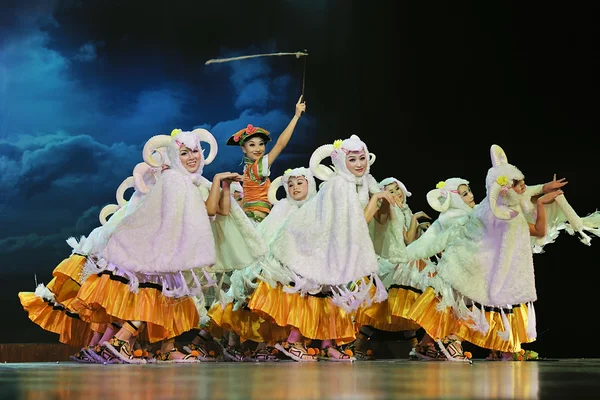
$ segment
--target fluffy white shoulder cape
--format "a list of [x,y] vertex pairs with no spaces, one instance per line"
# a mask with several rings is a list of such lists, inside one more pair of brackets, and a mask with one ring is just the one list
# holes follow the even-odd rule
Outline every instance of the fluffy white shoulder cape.
[[[270,243],[270,249],[273,257],[299,277],[318,285],[343,285],[366,277],[378,271],[377,259],[364,216],[364,207],[368,198],[368,188],[359,186],[352,184],[337,174],[325,183],[318,193],[296,212],[289,216],[278,230]],[[360,199],[361,193],[366,199]]]
[[216,256],[214,240],[202,193],[191,179],[175,171],[166,170],[136,211],[125,217],[117,227],[102,254],[104,259],[124,270],[149,274],[170,273],[215,265]]

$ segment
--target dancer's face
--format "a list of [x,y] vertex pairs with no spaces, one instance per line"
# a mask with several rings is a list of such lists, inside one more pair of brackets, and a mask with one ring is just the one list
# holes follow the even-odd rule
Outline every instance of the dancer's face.
[[460,197],[466,204],[472,208],[476,205],[475,204],[474,196],[469,186],[465,184],[462,184],[458,186],[457,191]]
[[234,191],[232,195],[235,201],[241,206],[243,206],[243,196],[241,192],[237,191]]
[[368,160],[364,151],[351,151],[347,154],[345,162],[347,169],[353,174],[358,177],[363,177],[367,170],[367,164]]
[[255,137],[248,140],[242,145],[242,150],[247,157],[252,161],[258,160],[265,152],[265,140],[259,137]]
[[288,192],[292,199],[298,201],[304,200],[308,194],[308,182],[304,176],[297,177],[290,177],[288,180]]
[[393,195],[399,200],[399,204],[404,204],[404,193],[400,187],[396,182],[394,182],[390,184],[385,186],[385,190],[389,192]]
[[523,194],[526,190],[527,187],[524,180],[518,180],[513,183],[513,190],[518,194]]
[[199,148],[193,149],[183,146],[179,150],[179,158],[181,163],[188,172],[193,173],[197,171],[200,166],[200,162],[201,154]]

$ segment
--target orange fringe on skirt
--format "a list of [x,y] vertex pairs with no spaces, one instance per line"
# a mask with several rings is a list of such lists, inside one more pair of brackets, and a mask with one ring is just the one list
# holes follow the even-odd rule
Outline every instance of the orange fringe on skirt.
[[497,334],[505,329],[500,312],[490,311],[484,312],[490,328],[486,334],[473,330],[470,326],[471,321],[458,319],[450,307],[443,311],[438,311],[436,307],[439,301],[432,288],[428,288],[417,300],[408,314],[410,318],[423,327],[428,334],[435,339],[442,339],[453,333],[463,340],[483,348],[505,352],[517,352],[521,350],[521,344],[533,342],[536,338],[529,338],[527,334],[528,314],[528,308],[526,304],[513,307],[512,312],[505,314],[510,324],[511,334],[508,340],[504,340]]
[[285,293],[281,284],[274,288],[262,281],[251,297],[248,306],[253,312],[268,320],[272,320],[278,325],[285,327],[295,327],[305,338],[323,340],[335,340],[338,345],[353,341],[356,336],[355,326],[350,315],[340,308],[334,305],[330,297],[302,296],[298,293]]
[[108,323],[115,319],[146,322],[146,330],[149,342],[155,342],[172,338],[197,327],[199,323],[199,316],[192,298],[186,297],[177,299],[164,296],[160,288],[149,287],[138,289],[138,293],[133,293],[127,283],[112,278],[111,274],[104,273],[100,275],[93,275],[86,279],[78,293],[77,299],[72,304],[72,308],[76,310],[85,321],[96,323]]

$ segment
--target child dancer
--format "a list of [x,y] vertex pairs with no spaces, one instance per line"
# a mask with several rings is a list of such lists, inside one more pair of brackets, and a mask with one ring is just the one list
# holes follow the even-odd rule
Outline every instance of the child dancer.
[[295,115],[281,134],[270,152],[266,153],[266,143],[271,140],[269,132],[262,128],[249,125],[245,128],[237,132],[228,139],[227,145],[240,147],[244,156],[243,186],[244,190],[244,204],[243,208],[249,218],[257,224],[261,222],[270,212],[271,206],[268,200],[268,192],[270,184],[269,174],[272,164],[287,145],[293,133],[299,118],[306,109],[306,105],[300,96],[295,108]]
[[[236,347],[240,339],[258,342],[257,350],[250,356],[253,361],[274,361],[279,359],[273,353],[270,345],[283,341],[288,337],[290,330],[273,323],[271,319],[266,320],[247,309],[247,302],[257,285],[257,278],[261,269],[257,263],[242,270],[235,270],[230,278],[231,284],[225,297],[229,300],[226,304],[215,303],[208,312],[214,323],[220,327],[230,331],[229,342],[224,352],[243,355],[242,349]],[[287,216],[296,211],[311,198],[316,194],[316,183],[309,169],[301,167],[286,170],[284,174],[273,181],[269,190],[269,202],[274,205],[269,215],[258,225],[257,229],[266,244],[270,241]],[[276,194],[277,190],[281,185],[285,189],[286,196],[283,200],[278,200]],[[232,359],[246,359],[239,356]]]
[[420,327],[411,320],[406,318],[406,313],[423,290],[420,271],[432,262],[428,260],[420,260],[416,262],[409,262],[406,255],[406,246],[416,239],[428,225],[428,222],[420,223],[418,218],[430,218],[423,212],[413,213],[407,203],[407,198],[412,195],[403,183],[393,177],[382,180],[379,184],[380,190],[385,190],[395,196],[399,207],[381,208],[379,217],[371,221],[375,251],[379,257],[380,269],[379,275],[388,292],[388,299],[382,302],[373,304],[366,304],[359,309],[355,318],[355,322],[360,328],[357,338],[351,347],[357,358],[365,360],[371,359],[370,355],[366,353],[367,342],[374,333],[375,329],[393,332],[403,331],[405,338],[416,342],[416,330]]

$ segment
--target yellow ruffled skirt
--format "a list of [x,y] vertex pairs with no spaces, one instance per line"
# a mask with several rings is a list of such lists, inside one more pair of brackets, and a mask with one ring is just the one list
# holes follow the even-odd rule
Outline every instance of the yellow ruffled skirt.
[[71,346],[82,347],[86,346],[90,341],[93,334],[91,325],[80,319],[79,315],[71,311],[64,306],[48,302],[37,296],[32,292],[20,292],[18,294],[21,304],[27,313],[30,320],[45,330],[58,334],[60,342]]
[[78,291],[81,286],[80,281],[80,275],[83,267],[86,261],[86,257],[78,254],[73,254],[68,258],[63,260],[53,271],[53,279],[45,286],[54,294],[56,302],[63,304],[67,301],[76,297]]
[[250,310],[246,308],[240,308],[234,311],[232,303],[228,303],[224,308],[220,303],[216,303],[207,311],[212,323],[210,331],[213,336],[222,336],[222,330],[226,330],[234,332],[243,340],[250,340],[255,342],[271,344],[286,340],[290,332],[290,328],[278,325],[271,319],[265,319]]
[[351,316],[338,306],[334,305],[330,297],[324,297],[307,295],[302,296],[298,293],[287,293],[283,291],[283,287],[280,283],[274,289],[262,281],[250,298],[248,308],[265,319],[274,321],[277,325],[288,328],[295,327],[305,338],[321,340],[335,340],[338,345],[352,342],[356,337],[356,330]]
[[500,311],[486,311],[485,315],[490,327],[486,334],[476,331],[469,326],[472,322],[468,320],[462,320],[456,317],[452,309],[448,307],[442,311],[438,311],[436,307],[439,301],[432,288],[428,288],[415,302],[407,316],[421,326],[433,339],[442,339],[453,333],[463,340],[483,348],[505,352],[517,352],[521,350],[521,344],[532,342],[536,340],[527,336],[528,314],[528,308],[526,304],[514,306],[510,311],[505,309],[505,315],[510,325],[511,333],[507,341],[498,336],[500,332],[504,332],[505,326]]
[[137,294],[131,291],[127,281],[121,277],[108,273],[102,273],[97,275],[93,275],[86,279],[78,293],[77,298],[71,305],[85,321],[100,324],[109,323],[115,320],[128,321],[142,321],[146,323],[145,333],[151,343],[172,338],[197,327],[199,323],[199,316],[192,297],[185,297],[177,299],[163,296],[161,286],[140,284]]
[[[388,297],[385,301],[378,303],[373,302],[371,305],[362,307],[357,310],[354,320],[358,327],[367,325],[379,330],[392,332],[414,330],[420,329],[419,325],[407,317],[408,313],[421,293],[412,288],[403,286],[398,286],[394,285],[388,289]],[[372,298],[377,290],[374,286],[370,289]]]

